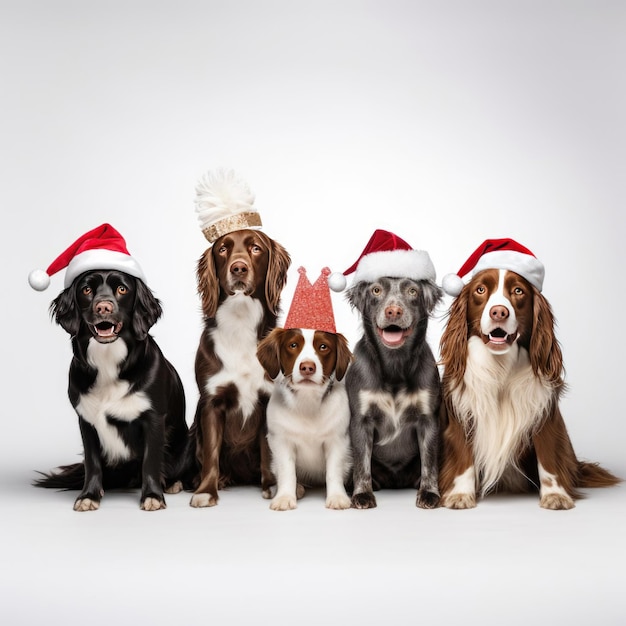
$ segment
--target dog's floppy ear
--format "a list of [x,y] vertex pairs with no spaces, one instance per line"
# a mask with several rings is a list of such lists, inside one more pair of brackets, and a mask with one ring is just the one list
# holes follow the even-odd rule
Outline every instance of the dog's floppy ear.
[[291,263],[291,259],[289,254],[283,246],[266,236],[269,253],[268,266],[265,284],[265,291],[266,299],[269,309],[275,316],[279,311],[280,296],[287,279],[287,272]]
[[160,302],[143,282],[139,278],[135,279],[136,289],[135,303],[133,308],[132,317],[132,325],[133,331],[136,337],[141,340],[146,338],[151,327],[155,324],[162,314],[162,308]]
[[420,282],[423,292],[423,296],[427,314],[430,315],[438,304],[443,300],[443,290],[437,285],[430,281],[422,281]]
[[348,341],[342,334],[338,333],[336,334],[337,340],[337,354],[335,370],[335,377],[337,381],[340,381],[345,375],[349,366],[353,359],[353,356],[349,348]]
[[213,248],[209,247],[200,258],[197,265],[197,291],[201,298],[201,304],[203,313],[206,318],[212,318],[215,316],[219,302],[220,290],[219,282],[213,257]]
[[346,298],[351,307],[362,313],[365,307],[366,301],[366,295],[368,288],[368,283],[362,281],[355,284],[346,291]]
[[281,370],[279,354],[280,349],[281,339],[284,329],[276,328],[260,341],[257,347],[257,358],[271,379],[275,379]]
[[563,367],[563,361],[561,349],[554,332],[555,320],[550,305],[546,299],[537,289],[533,287],[534,292],[533,307],[533,327],[530,340],[529,355],[533,372],[546,378],[550,383],[558,386],[562,383]]
[[444,380],[450,382],[453,388],[460,384],[465,372],[468,350],[468,325],[467,314],[469,294],[469,287],[465,286],[459,295],[453,302],[448,313],[448,320],[440,341],[441,362],[444,367]]
[[77,305],[75,294],[75,285],[73,284],[58,295],[51,303],[49,309],[50,314],[56,323],[72,336],[76,335],[80,329],[81,317],[79,309]]

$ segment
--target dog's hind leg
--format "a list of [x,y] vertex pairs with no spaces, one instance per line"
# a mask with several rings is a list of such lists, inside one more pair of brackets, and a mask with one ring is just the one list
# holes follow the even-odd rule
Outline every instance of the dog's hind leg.
[[272,496],[271,493],[271,489],[276,483],[276,479],[271,470],[271,452],[264,429],[261,429],[259,436],[260,460],[262,497],[269,500]]

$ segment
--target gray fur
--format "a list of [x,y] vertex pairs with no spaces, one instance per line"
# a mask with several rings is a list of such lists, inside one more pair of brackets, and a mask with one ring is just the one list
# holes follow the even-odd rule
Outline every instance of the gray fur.
[[[440,438],[438,416],[441,399],[441,383],[434,356],[426,341],[426,334],[429,317],[442,298],[441,288],[429,281],[415,281],[404,278],[383,278],[375,283],[359,282],[348,291],[348,302],[362,314],[363,333],[354,349],[354,361],[345,378],[351,413],[350,432],[354,458],[352,505],[357,508],[371,508],[377,506],[373,490],[383,488],[418,488],[417,507],[432,508],[439,503],[438,466]],[[412,329],[401,346],[389,347],[381,338],[378,328],[405,329]]]

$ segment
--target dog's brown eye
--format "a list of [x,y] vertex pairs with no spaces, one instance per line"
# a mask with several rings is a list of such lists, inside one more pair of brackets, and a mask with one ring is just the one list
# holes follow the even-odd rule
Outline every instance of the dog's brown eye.
[[321,351],[327,351],[329,349],[327,345],[328,344],[320,344],[318,348]]
[[514,294],[519,296],[524,294],[523,288],[517,287],[515,288],[514,289]]
[[379,286],[373,286],[371,289],[371,293],[376,296],[380,295],[382,290],[381,289]]
[[293,343],[289,344],[289,348],[293,350],[296,349],[297,349],[298,345],[296,342],[291,342]]
[[120,285],[117,289],[117,293],[120,295],[125,295],[128,291],[127,287],[126,286]]
[[89,287],[83,287],[82,291],[83,295],[87,296],[91,294],[92,293],[92,289]]
[[218,250],[218,254],[220,254],[222,255],[226,253],[227,249],[225,245],[221,245]]
[[480,295],[484,294],[486,290],[484,286],[481,285],[476,288],[476,293],[480,294]]
[[253,245],[251,249],[252,254],[259,254],[262,252],[262,248],[257,245]]
[[418,293],[417,289],[412,287],[408,290],[408,294],[412,297],[414,297],[418,295]]

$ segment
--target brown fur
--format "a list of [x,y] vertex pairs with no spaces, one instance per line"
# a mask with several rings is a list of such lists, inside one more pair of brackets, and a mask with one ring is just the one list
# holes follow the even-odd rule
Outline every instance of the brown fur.
[[[543,295],[518,274],[508,271],[505,280],[505,291],[518,320],[518,345],[528,352],[533,375],[541,379],[546,387],[551,389],[552,398],[544,415],[528,416],[529,430],[511,462],[516,465],[527,478],[525,489],[532,489],[539,485],[538,462],[548,472],[556,477],[556,482],[572,499],[580,497],[579,488],[613,486],[621,480],[596,464],[581,462],[576,457],[559,408],[559,398],[565,387],[562,353],[554,332],[554,319],[550,305]],[[468,339],[473,336],[484,338],[480,328],[480,317],[490,295],[498,286],[498,270],[485,270],[476,275],[450,306],[448,322],[441,339],[441,362],[444,368],[443,381],[443,400],[441,416],[443,437],[443,460],[439,478],[443,503],[454,508],[465,508],[475,505],[476,493],[452,503],[450,496],[455,480],[474,464],[473,440],[474,433],[472,424],[462,423],[455,404],[455,394],[463,394],[467,391],[465,378],[468,356]],[[566,503],[552,497],[541,504],[547,508],[569,508]],[[497,489],[507,489],[507,485],[500,483]],[[493,355],[493,359],[501,359],[501,355]]]
[[[192,506],[211,506],[218,503],[218,490],[230,484],[261,485],[265,496],[274,482],[270,469],[269,450],[266,439],[266,421],[265,412],[269,396],[266,389],[259,387],[256,392],[256,401],[251,413],[245,416],[240,405],[241,396],[236,371],[232,373],[232,380],[219,386],[211,394],[207,389],[207,384],[214,375],[222,372],[224,365],[216,350],[216,337],[253,334],[258,341],[274,328],[279,310],[280,293],[285,284],[290,260],[289,254],[282,246],[260,231],[245,229],[225,235],[216,241],[199,259],[197,270],[198,287],[204,316],[204,327],[196,356],[195,369],[200,396],[190,434],[195,444],[193,451],[196,462],[196,472],[191,482],[195,492],[191,502]],[[218,319],[218,310],[235,290],[243,291],[234,302],[239,303],[237,311],[248,311],[248,298],[258,301],[262,308],[261,320],[242,319],[243,312],[232,318]],[[248,353],[240,355],[242,371],[261,367],[256,359],[256,344]],[[231,327],[237,323],[239,328]]]

